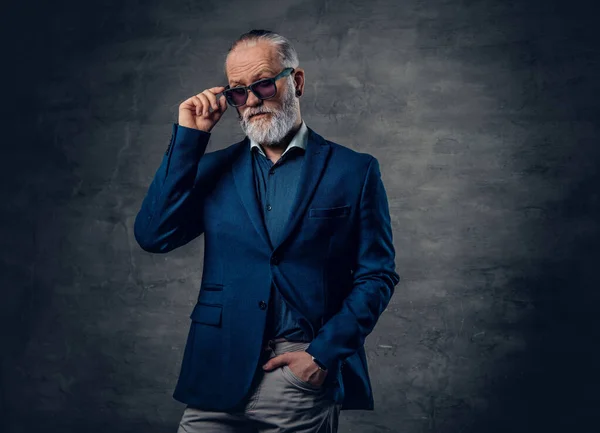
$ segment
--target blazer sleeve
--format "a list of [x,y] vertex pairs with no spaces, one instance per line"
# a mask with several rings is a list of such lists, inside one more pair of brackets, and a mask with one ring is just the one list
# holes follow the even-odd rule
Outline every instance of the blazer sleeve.
[[141,248],[151,253],[166,253],[193,240],[204,231],[202,217],[202,200],[209,185],[202,177],[199,163],[205,152],[210,137],[210,133],[182,126],[174,123],[170,143],[149,187],[134,223],[134,236]]
[[376,158],[371,157],[360,197],[358,245],[353,276],[353,288],[345,299],[340,310],[325,323],[306,350],[328,369],[336,369],[341,361],[353,354],[364,344],[365,339],[372,331],[380,316],[387,306],[400,279],[395,270],[395,254],[387,196],[381,177],[379,164]]

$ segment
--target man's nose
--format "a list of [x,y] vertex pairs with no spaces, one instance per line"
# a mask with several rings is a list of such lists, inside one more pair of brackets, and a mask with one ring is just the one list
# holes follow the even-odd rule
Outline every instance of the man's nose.
[[260,105],[262,102],[262,100],[261,100],[254,95],[254,93],[250,91],[248,91],[248,97],[245,105],[254,107]]

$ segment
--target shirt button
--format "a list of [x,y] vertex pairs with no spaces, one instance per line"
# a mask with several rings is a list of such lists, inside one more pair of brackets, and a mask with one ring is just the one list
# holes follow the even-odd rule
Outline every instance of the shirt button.
[[273,210],[272,209],[271,205],[267,205],[267,210],[269,211]]
[[267,303],[264,301],[260,301],[258,305],[261,310],[265,310],[267,307]]
[[269,175],[273,175],[274,174],[274,170],[270,169],[272,170],[269,170]]
[[277,265],[279,263],[280,259],[278,256],[274,255],[273,257],[272,255],[271,262],[272,264]]

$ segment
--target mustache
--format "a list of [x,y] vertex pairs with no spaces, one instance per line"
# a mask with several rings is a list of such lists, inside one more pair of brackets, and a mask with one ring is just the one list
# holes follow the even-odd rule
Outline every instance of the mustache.
[[259,114],[266,114],[268,113],[272,114],[275,112],[271,110],[260,110],[256,111],[248,112],[244,113],[244,120],[248,120],[253,116]]

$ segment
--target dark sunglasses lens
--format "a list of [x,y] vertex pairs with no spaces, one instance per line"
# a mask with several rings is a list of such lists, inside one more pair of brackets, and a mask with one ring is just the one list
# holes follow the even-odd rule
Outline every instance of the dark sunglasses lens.
[[227,100],[230,104],[234,106],[238,106],[242,105],[246,102],[247,98],[247,94],[244,88],[240,89],[234,88],[228,90],[224,92]]
[[268,98],[273,97],[276,93],[276,88],[275,84],[273,80],[264,80],[257,83],[252,86],[252,90],[259,95],[260,98]]

